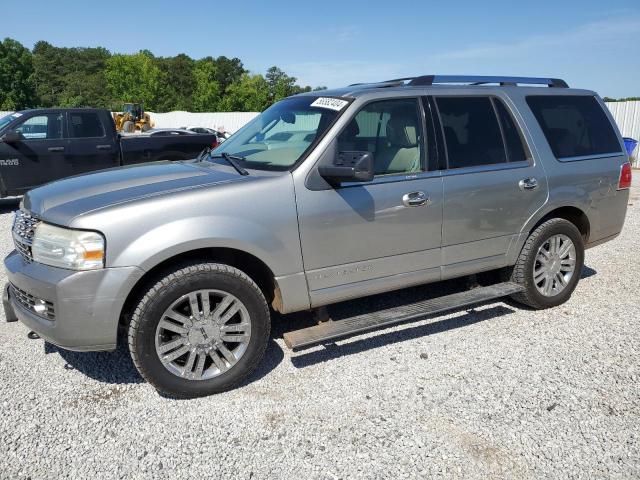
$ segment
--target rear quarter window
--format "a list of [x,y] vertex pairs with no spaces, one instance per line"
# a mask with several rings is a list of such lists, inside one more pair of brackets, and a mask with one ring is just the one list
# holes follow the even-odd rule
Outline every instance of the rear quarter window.
[[617,136],[610,122],[598,101],[592,96],[572,96],[555,95],[551,96],[527,96],[527,102],[538,122],[555,156],[560,160],[572,159],[577,157],[594,156],[621,153],[621,147]]

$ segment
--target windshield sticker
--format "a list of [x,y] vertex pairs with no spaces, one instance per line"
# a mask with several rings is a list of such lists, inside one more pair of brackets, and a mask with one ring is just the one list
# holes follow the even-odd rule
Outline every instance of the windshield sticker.
[[339,111],[343,108],[349,103],[348,101],[334,98],[324,97],[319,97],[309,106],[314,107],[325,108],[333,110]]

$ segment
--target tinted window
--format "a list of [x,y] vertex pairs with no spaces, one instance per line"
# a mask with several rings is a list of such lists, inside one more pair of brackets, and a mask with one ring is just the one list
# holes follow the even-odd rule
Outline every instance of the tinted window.
[[96,113],[88,112],[82,112],[78,113],[69,113],[69,120],[70,138],[86,138],[105,137],[104,129],[100,120]]
[[496,108],[502,128],[507,148],[508,161],[511,162],[525,161],[528,159],[525,150],[520,132],[511,115],[500,100],[494,99],[494,104]]
[[595,98],[591,96],[533,96],[527,97],[527,101],[541,127],[554,154],[558,158],[562,158],[613,153],[621,152],[621,148],[616,134],[602,108]]
[[379,175],[388,174],[417,172],[421,170],[422,160],[422,125],[420,121],[420,110],[416,99],[401,99],[373,102],[368,104],[360,110],[338,137],[338,151],[370,151],[374,157],[375,173]]
[[29,118],[15,128],[15,131],[19,132],[27,139],[59,139],[63,138],[62,128],[63,128],[62,114],[48,114],[44,115],[40,115]]
[[502,163],[506,162],[506,156],[500,128],[491,100],[486,97],[441,97],[436,100],[444,133],[448,157],[448,168],[459,168]]

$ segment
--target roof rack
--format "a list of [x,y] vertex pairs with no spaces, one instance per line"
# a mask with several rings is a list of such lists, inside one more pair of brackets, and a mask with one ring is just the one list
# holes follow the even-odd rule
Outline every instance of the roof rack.
[[430,86],[434,84],[451,83],[462,83],[472,85],[497,84],[504,86],[517,86],[518,84],[541,85],[546,85],[552,88],[568,88],[568,84],[563,79],[549,78],[525,77],[491,76],[448,75],[423,75],[425,76],[407,77],[389,80],[373,84],[374,85],[383,87],[403,85],[412,86]]

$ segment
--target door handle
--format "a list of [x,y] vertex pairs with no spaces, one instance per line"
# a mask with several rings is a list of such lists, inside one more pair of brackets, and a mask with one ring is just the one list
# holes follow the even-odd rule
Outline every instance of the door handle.
[[100,150],[104,150],[111,149],[112,146],[110,145],[98,145],[97,144],[96,149]]
[[425,192],[419,191],[411,192],[403,195],[402,200],[403,204],[408,207],[413,207],[425,205],[429,203],[429,198]]
[[538,182],[536,178],[532,177],[528,177],[519,181],[519,188],[522,190],[532,190],[537,188],[538,186]]
[[65,147],[49,147],[48,150],[50,152],[63,152],[65,149]]

